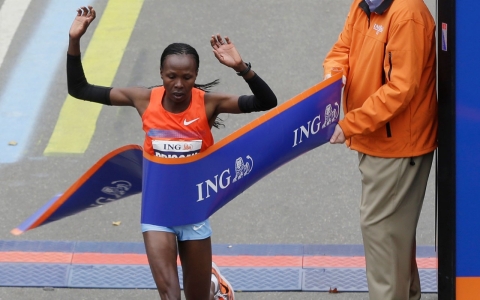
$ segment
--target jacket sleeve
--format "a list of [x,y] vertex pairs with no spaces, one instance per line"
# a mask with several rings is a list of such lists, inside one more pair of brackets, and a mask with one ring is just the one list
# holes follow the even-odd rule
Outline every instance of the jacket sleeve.
[[386,78],[386,83],[379,88],[375,93],[368,97],[361,107],[350,111],[345,116],[339,123],[347,139],[358,134],[368,134],[373,132],[380,128],[403,111],[408,106],[418,89],[426,59],[423,54],[430,52],[425,50],[426,47],[430,48],[432,44],[432,36],[427,31],[426,27],[413,19],[414,18],[410,18],[395,25],[390,33],[390,37],[386,47],[384,66]]
[[344,27],[337,40],[329,52],[326,56],[323,63],[324,73],[324,78],[334,73],[342,71],[344,76],[347,77],[348,72],[349,68],[349,55],[351,43],[351,31],[353,27],[353,23],[351,19],[352,12],[350,11],[345,22]]

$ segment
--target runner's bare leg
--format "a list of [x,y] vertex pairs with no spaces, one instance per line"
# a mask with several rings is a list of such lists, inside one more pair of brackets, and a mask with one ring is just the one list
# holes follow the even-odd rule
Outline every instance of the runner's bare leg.
[[177,261],[177,242],[175,234],[167,232],[151,231],[143,232],[144,241],[148,259],[152,274],[158,290],[161,300],[180,300],[181,298],[180,287],[178,278]]

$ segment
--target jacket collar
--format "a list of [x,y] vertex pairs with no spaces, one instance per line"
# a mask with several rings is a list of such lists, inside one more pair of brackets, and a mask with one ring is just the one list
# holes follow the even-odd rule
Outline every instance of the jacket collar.
[[[390,7],[394,0],[384,0],[373,12],[380,15],[382,14]],[[368,16],[370,16],[370,12],[371,13],[368,5],[365,0],[362,0],[359,4],[359,8],[363,10],[367,15]]]

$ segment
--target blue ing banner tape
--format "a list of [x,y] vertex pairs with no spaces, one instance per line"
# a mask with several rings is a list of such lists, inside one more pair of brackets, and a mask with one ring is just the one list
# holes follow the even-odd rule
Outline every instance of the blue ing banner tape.
[[329,141],[339,117],[339,108],[341,80],[316,92],[294,105],[269,118],[261,124],[248,131],[239,130],[241,134],[231,142],[198,159],[188,163],[178,164],[171,159],[172,163],[166,164],[160,163],[151,156],[144,154],[142,212],[141,223],[163,226],[173,226],[197,223],[206,219],[226,204],[262,178],[282,165],[304,153]]
[[262,116],[200,154],[186,158],[169,159],[156,157],[143,153],[140,146],[128,145],[113,151],[99,161],[62,195],[54,198],[12,232],[16,234],[65,217],[87,209],[115,201],[142,192],[142,223],[163,226],[173,226],[197,223],[206,219],[226,204],[262,178],[289,161],[329,141],[339,117],[342,82],[341,74],[315,86]]
[[16,235],[33,228],[55,221],[82,211],[103,205],[136,194],[141,193],[142,185],[142,148],[137,145],[127,145],[111,152],[105,156],[93,166],[64,193],[56,196],[51,199],[41,208],[11,232]]

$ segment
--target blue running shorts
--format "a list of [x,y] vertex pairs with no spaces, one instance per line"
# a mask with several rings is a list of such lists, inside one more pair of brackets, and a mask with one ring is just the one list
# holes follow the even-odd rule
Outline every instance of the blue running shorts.
[[179,241],[198,240],[205,239],[211,236],[212,230],[208,219],[204,221],[194,224],[185,225],[169,227],[160,226],[142,223],[141,228],[142,232],[150,231],[154,231],[169,232],[173,233],[177,236],[177,240]]

